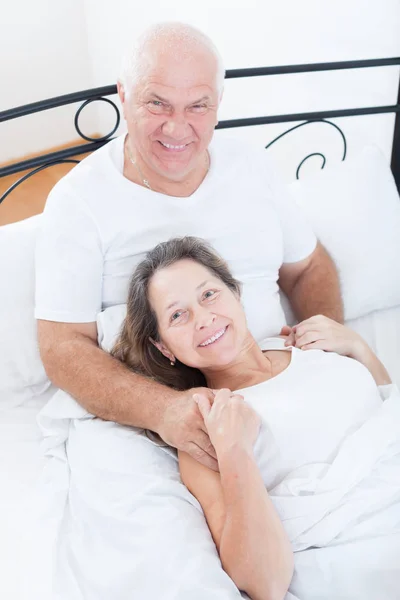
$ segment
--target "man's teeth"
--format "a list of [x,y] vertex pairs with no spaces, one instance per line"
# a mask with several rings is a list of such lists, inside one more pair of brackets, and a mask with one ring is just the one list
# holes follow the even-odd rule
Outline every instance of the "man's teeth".
[[179,150],[185,148],[186,146],[186,144],[178,146],[173,146],[175,145],[168,144],[161,142],[160,142],[163,146],[169,149]]
[[200,345],[201,346],[203,347],[208,345],[214,342],[218,339],[225,333],[226,329],[225,327],[224,329],[210,338]]

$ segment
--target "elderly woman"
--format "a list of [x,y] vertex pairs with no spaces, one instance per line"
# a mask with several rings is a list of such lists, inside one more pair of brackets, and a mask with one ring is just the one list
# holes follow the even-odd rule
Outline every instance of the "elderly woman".
[[204,429],[212,441],[218,460],[219,474],[202,465],[186,453],[178,451],[181,479],[200,503],[225,570],[239,588],[254,600],[283,599],[288,589],[301,599],[322,598],[396,599],[400,592],[400,421],[398,396],[383,365],[358,334],[320,315],[307,320],[295,328],[295,347],[285,347],[283,338],[269,338],[259,346],[249,332],[240,299],[240,286],[224,262],[204,241],[190,237],[171,240],[155,247],[137,267],[130,284],[127,315],[119,338],[112,353],[133,370],[179,390],[207,386],[215,392],[212,404],[201,392],[193,396],[204,419]]

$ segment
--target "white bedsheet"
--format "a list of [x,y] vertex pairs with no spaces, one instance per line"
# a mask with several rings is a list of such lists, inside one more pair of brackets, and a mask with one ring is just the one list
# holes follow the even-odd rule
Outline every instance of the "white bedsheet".
[[[141,566],[148,557],[147,569],[142,571],[151,585],[148,598],[155,598],[157,589],[162,590],[161,598],[197,598],[189,594],[187,586],[198,590],[199,598],[229,598],[240,597],[228,578],[222,573],[211,539],[200,526],[202,516],[196,500],[185,492],[173,473],[174,457],[165,455],[163,459],[163,476],[168,473],[168,501],[158,478],[139,479],[138,472],[147,463],[153,467],[155,463],[154,449],[148,439],[137,436],[130,452],[126,452],[125,443],[131,442],[133,430],[89,418],[76,404],[72,415],[58,422],[56,430],[48,424],[47,450],[53,457],[46,465],[47,484],[34,494],[34,485],[43,467],[35,416],[50,394],[10,414],[0,414],[2,475],[2,511],[0,552],[1,570],[0,596],[11,600],[84,599],[121,598],[138,598],[134,592]],[[379,354],[396,382],[400,385],[400,306],[368,315],[349,324],[363,335]],[[131,498],[131,508],[138,500],[137,493],[139,489],[152,496],[151,502],[166,505],[167,513],[145,504],[132,521],[132,529],[126,527],[119,513],[133,515],[123,503],[126,498]],[[301,561],[303,574],[315,569],[323,552],[329,565],[334,547],[298,552],[296,561]],[[57,545],[59,549],[57,569],[64,561],[62,578],[58,578],[59,587],[66,586],[54,596],[51,589],[50,565]],[[320,581],[314,574],[314,598],[322,599],[321,587],[324,580],[335,579],[335,573],[319,569]],[[88,500],[96,477],[100,478],[101,486],[92,506]],[[199,525],[189,533],[180,514],[185,514]],[[348,543],[346,550],[349,560],[349,578],[356,546]],[[132,546],[137,554],[134,560],[119,561],[120,553],[125,557]],[[152,525],[146,537],[140,535],[147,517]],[[67,438],[70,465],[66,461],[64,442]],[[112,542],[117,538],[121,541],[117,551],[112,550]],[[188,544],[188,550],[183,555],[178,552],[179,546]],[[297,579],[295,583],[302,594],[304,582]],[[156,588],[156,573],[160,576],[161,587]],[[19,540],[21,532],[26,533],[22,547]],[[85,508],[82,523],[77,511]],[[181,567],[175,573],[171,565],[180,563]],[[115,482],[125,479],[122,488]],[[40,526],[33,530],[32,521]],[[37,521],[38,509],[42,520]],[[98,525],[103,517],[103,526]]]
[[[62,524],[55,543],[54,582],[53,597],[59,600],[125,600],[129,598],[179,600],[187,599],[240,598],[239,592],[221,568],[219,558],[198,503],[180,482],[175,453],[160,450],[138,430],[92,418],[67,395],[61,392],[53,397],[41,417],[42,426],[47,435],[47,478],[52,481],[53,503],[48,506],[46,518]],[[288,597],[306,600],[349,598],[397,600],[400,568],[400,394],[395,386],[386,386],[387,398],[381,409],[348,438],[331,465],[314,464],[291,473],[270,494],[288,532],[295,552],[296,574]],[[347,573],[342,571],[345,564],[351,565]]]
[[[32,525],[30,508],[36,484],[43,470],[45,460],[41,446],[42,434],[36,422],[37,414],[57,390],[51,386],[40,395],[33,397],[23,405],[15,406],[10,396],[5,403],[0,402],[0,598],[7,600],[20,600],[19,589],[19,583],[21,576],[21,541],[24,537],[25,533]],[[10,405],[14,408],[5,408]]]

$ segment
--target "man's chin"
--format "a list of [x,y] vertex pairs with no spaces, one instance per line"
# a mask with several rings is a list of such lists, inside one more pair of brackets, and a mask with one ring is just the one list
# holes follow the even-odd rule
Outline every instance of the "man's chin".
[[160,175],[165,178],[172,182],[176,183],[180,183],[184,181],[187,176],[189,175],[192,170],[191,166],[187,165],[183,168],[184,167],[177,168],[170,165],[169,166],[163,165],[159,165],[157,170]]

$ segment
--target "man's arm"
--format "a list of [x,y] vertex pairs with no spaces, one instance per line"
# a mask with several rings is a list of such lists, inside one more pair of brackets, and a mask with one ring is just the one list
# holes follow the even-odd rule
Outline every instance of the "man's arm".
[[298,262],[283,264],[280,270],[278,283],[287,296],[298,320],[302,321],[314,315],[322,314],[340,323],[344,321],[343,304],[341,296],[338,276],[336,268],[331,258],[322,245],[318,242],[317,246],[310,256]]
[[87,411],[103,419],[155,431],[168,443],[185,451],[208,467],[217,470],[217,464],[215,452],[204,429],[204,423],[196,404],[191,397],[194,392],[178,392],[132,372],[122,363],[97,346],[97,323],[60,323],[38,319],[38,338],[41,357],[48,376],[55,385],[71,394]]

